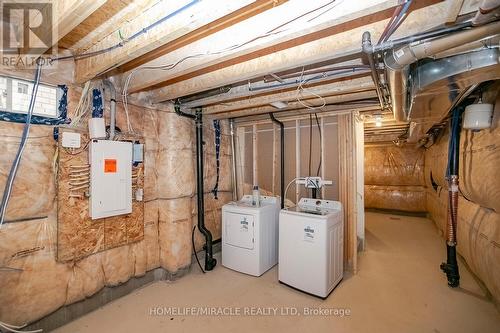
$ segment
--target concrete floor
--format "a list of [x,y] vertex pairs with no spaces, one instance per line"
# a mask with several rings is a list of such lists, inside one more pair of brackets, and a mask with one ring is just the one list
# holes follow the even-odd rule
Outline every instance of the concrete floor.
[[[56,332],[196,332],[256,332],[280,330],[290,332],[423,332],[439,333],[480,332],[500,332],[500,314],[465,268],[461,267],[461,288],[453,290],[447,287],[445,277],[438,268],[445,255],[444,241],[439,236],[433,223],[427,219],[374,213],[367,213],[366,251],[359,255],[359,273],[354,276],[347,275],[342,282],[325,301],[304,294],[279,284],[277,280],[277,266],[259,278],[247,276],[227,269],[218,264],[215,271],[202,275],[196,266],[192,266],[192,273],[174,282],[158,282],[141,289],[56,330]],[[220,316],[169,315],[164,312],[170,307],[183,309],[193,307],[220,307],[232,312],[261,311],[271,308],[270,312],[253,315]],[[332,315],[305,315],[304,308],[322,308],[331,309]],[[343,309],[350,311],[350,315],[334,316],[335,308],[340,315]],[[286,310],[297,311],[299,315],[285,315]]]

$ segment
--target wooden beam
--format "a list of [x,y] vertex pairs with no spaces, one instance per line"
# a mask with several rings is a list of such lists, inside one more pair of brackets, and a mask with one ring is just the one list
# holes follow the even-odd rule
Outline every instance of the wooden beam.
[[[379,111],[380,106],[374,103],[369,105],[363,104],[341,105],[331,105],[327,106],[320,110],[300,109],[281,111],[276,112],[280,119],[286,117],[292,118],[296,116],[300,118],[301,115],[307,115],[307,116],[311,113],[316,113],[319,115],[334,115],[353,112],[362,112]],[[236,119],[240,118],[244,119],[245,123],[249,119],[257,119],[255,120],[267,119],[266,114],[260,114],[254,115],[251,114],[247,115],[243,115],[239,116],[233,115],[231,117]],[[228,119],[228,114],[218,114],[216,115],[208,115],[207,118],[212,119]],[[242,121],[237,121],[239,125]]]
[[[367,111],[369,108],[365,108],[355,107],[353,108],[341,106],[330,106],[325,110],[318,112],[312,112],[309,110],[299,110],[291,112],[280,112],[278,115],[280,121],[294,121],[298,119],[309,119],[309,113],[317,113],[319,118],[339,115],[358,112]],[[255,124],[269,124],[270,120],[266,117],[258,116],[252,116],[239,119],[236,119],[236,123],[240,126],[247,126]],[[209,118],[213,119],[212,117]]]
[[[157,89],[152,92],[153,101],[158,102],[169,100],[234,83],[255,79],[270,73],[278,72],[304,65],[305,66],[330,60],[348,57],[361,56],[361,37],[364,31],[370,30],[375,41],[380,35],[389,21],[375,15],[361,18],[356,21],[356,28],[351,29],[349,25],[337,26],[334,33],[326,37],[311,41],[243,62],[222,68],[213,73],[208,73],[172,84],[167,87]],[[443,11],[445,2],[440,3],[411,12],[401,26],[399,31],[404,31],[404,34],[412,34],[426,30],[443,23],[446,15]],[[359,35],[359,38],[352,38]]]
[[447,8],[446,13],[447,11],[448,15],[446,19],[446,23],[454,23],[456,20],[459,14],[463,4],[463,0],[446,0],[447,4]]
[[238,10],[212,22],[208,25],[195,30],[185,35],[182,39],[162,46],[138,58],[136,58],[118,67],[121,72],[125,72],[156,59],[197,41],[234,25],[282,4],[289,0],[257,0]]
[[[47,45],[44,52],[38,52],[38,56],[44,53],[52,47],[57,45],[58,41],[65,36],[104,4],[108,0],[51,0],[52,6],[52,12],[49,14],[50,9],[49,6],[45,6],[42,10],[43,13],[36,12],[33,16],[30,16],[30,20],[36,20],[39,15],[52,15],[52,36],[51,45]],[[22,53],[35,56],[32,49],[23,50]],[[42,33],[41,39],[45,39],[46,35]]]
[[[184,11],[180,12],[169,20],[155,27],[141,36],[112,51],[102,55],[77,61],[76,72],[76,82],[84,82],[119,66],[126,64],[139,57],[143,57],[146,61],[195,41],[246,18],[248,14],[252,15],[287,0],[280,0],[276,2],[272,0],[236,0],[225,2],[214,0],[206,0],[195,4]],[[150,11],[120,28],[124,36],[128,37],[165,16],[165,13],[173,12],[180,8],[172,8],[171,0],[162,2],[167,9],[153,7]],[[89,51],[96,51],[120,43],[122,39],[116,33],[108,36],[99,43],[92,47]],[[143,61],[139,60],[128,67],[123,68],[132,68]]]
[[[334,82],[316,86],[306,86],[306,89],[302,92],[301,97],[303,99],[307,99],[319,96],[317,95],[326,97],[367,91],[375,89],[373,82],[370,76],[360,77],[360,78],[345,80],[338,82]],[[204,108],[204,112],[208,114],[212,113],[227,112],[234,110],[245,109],[266,105],[268,105],[272,102],[281,101],[285,102],[296,101],[297,95],[297,90],[295,87],[291,89],[284,89],[277,93],[273,93],[255,97],[253,98],[247,98],[230,102],[226,101],[218,105],[208,106]]]
[[[321,110],[320,106],[325,102],[327,105],[360,100],[368,99],[372,98],[376,98],[376,92],[372,91],[352,93],[353,94],[346,94],[329,97],[322,99],[315,99],[307,100],[307,103],[312,106],[318,107],[318,110]],[[239,117],[249,115],[254,115],[265,114],[271,112],[277,112],[278,110],[271,106],[264,106],[247,109],[235,110],[227,112],[215,113],[205,113],[208,115],[216,115],[224,118]],[[289,103],[287,108],[280,111],[296,110],[306,108],[298,102],[292,102],[294,103]]]
[[119,30],[127,21],[131,21],[137,17],[144,11],[150,8],[154,5],[158,3],[158,0],[144,0],[140,1],[128,0],[108,0],[107,2],[83,21],[60,41],[59,47],[70,49],[76,54],[83,53],[104,38],[113,33],[119,34]]
[[[245,100],[251,97],[252,98],[262,97],[274,93],[283,93],[297,89],[297,85],[283,86],[278,85],[266,87],[265,89],[255,89],[255,85],[243,84],[240,85],[231,87],[228,92],[194,100],[189,102],[183,102],[183,106],[187,108],[204,107],[204,108],[218,104],[232,102],[239,100]],[[353,80],[359,77],[365,76],[368,73],[362,69],[355,72],[344,72],[323,78],[308,82],[306,86],[313,88],[331,83],[343,81],[347,85],[349,84],[349,80]],[[333,67],[344,66],[348,66],[363,65],[361,59],[355,59],[357,60],[343,62],[334,64]],[[329,63],[327,64],[316,64],[304,69],[306,71],[310,69],[318,70],[323,69],[327,70],[333,66]],[[280,73],[280,75],[293,74],[298,78],[303,67]]]
[[[132,93],[152,87],[156,88],[184,80],[238,63],[269,54],[300,44],[327,36],[340,31],[341,26],[347,30],[347,26],[354,27],[357,19],[371,15],[373,19],[382,19],[392,14],[392,8],[398,4],[398,0],[370,0],[348,1],[332,4],[330,0],[318,1],[292,1],[223,30],[188,46],[179,49],[146,64],[146,66],[157,66],[166,64],[175,63],[186,55],[202,55],[181,63],[171,70],[163,71],[143,70],[139,72],[134,72],[134,78],[128,90]],[[300,23],[301,29],[295,28]],[[291,22],[287,25],[281,22]],[[223,49],[225,52],[216,52]],[[319,16],[322,11],[326,12]]]

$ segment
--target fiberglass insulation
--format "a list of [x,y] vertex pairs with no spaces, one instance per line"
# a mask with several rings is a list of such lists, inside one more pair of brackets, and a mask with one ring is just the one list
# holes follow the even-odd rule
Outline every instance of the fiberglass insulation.
[[374,144],[365,146],[365,159],[364,163],[365,169],[365,208],[371,208],[393,210],[416,212],[426,212],[425,199],[424,166],[424,150],[410,145],[399,147],[392,144]]
[[[129,105],[129,115],[136,134],[143,135],[146,145],[144,168],[144,240],[135,243],[118,247],[93,254],[81,259],[62,263],[56,262],[57,236],[57,218],[55,200],[55,177],[53,165],[56,143],[52,136],[53,128],[37,125],[33,126],[15,183],[7,214],[7,220],[24,220],[19,222],[7,223],[0,228],[0,300],[0,321],[18,325],[33,322],[53,312],[62,306],[82,300],[93,295],[106,286],[115,286],[160,266],[172,273],[190,265],[192,250],[191,241],[192,221],[196,219],[195,186],[194,125],[192,120],[182,118],[173,113],[173,109],[162,111]],[[230,160],[230,155],[227,123],[222,124],[220,188],[219,200],[215,200],[210,192],[215,184],[215,150],[212,124],[207,120],[204,126],[206,146],[205,166],[211,175],[206,184],[206,209],[207,227],[214,232],[214,239],[220,238],[220,207],[232,199],[230,169],[226,160]],[[18,144],[23,125],[0,122],[0,139],[7,148],[3,150],[0,165],[0,185],[2,189]],[[117,126],[123,130],[127,129],[125,113],[120,102],[117,106]],[[79,94],[74,87],[69,89],[69,111],[70,117],[79,99]],[[197,231],[197,241],[200,247],[203,240]],[[105,118],[110,113],[105,109]]]
[[[500,170],[500,94],[495,90],[496,98],[493,125],[490,129],[474,132],[462,130],[461,134],[459,180],[460,194],[458,208],[457,241],[458,251],[464,258],[471,269],[486,285],[498,305],[500,301],[500,180],[498,174]],[[427,185],[427,208],[431,217],[442,232],[446,231],[448,197],[447,184],[445,180],[449,136],[446,130],[426,152],[425,176]]]

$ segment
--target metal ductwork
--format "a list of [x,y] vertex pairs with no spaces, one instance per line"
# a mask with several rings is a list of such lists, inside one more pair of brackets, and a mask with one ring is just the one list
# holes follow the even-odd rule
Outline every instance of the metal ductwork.
[[[499,67],[498,49],[490,49],[454,56],[433,61],[418,61],[425,58],[430,58],[436,54],[464,44],[488,38],[500,33],[500,22],[495,22],[490,24],[468,30],[442,38],[407,45],[392,50],[387,53],[384,60],[386,67],[390,91],[392,107],[395,119],[399,121],[408,121],[420,118],[424,118],[428,120],[437,119],[441,120],[443,116],[447,114],[461,90],[466,89],[471,85],[500,77]],[[414,106],[418,103],[419,109]]]
[[449,111],[471,92],[470,87],[475,87],[483,82],[500,79],[500,51],[496,48],[466,53],[433,61],[423,62],[410,71],[408,81],[408,104],[406,116],[421,127],[416,136],[424,134],[434,125],[444,119]]

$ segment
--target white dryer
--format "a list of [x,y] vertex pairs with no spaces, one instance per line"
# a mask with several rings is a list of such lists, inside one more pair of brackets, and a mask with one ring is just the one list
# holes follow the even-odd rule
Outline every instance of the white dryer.
[[281,210],[279,217],[279,281],[294,288],[325,299],[335,287],[343,279],[343,219],[342,206],[340,202],[329,200],[322,200],[302,198],[296,207]]
[[245,195],[240,202],[232,202],[223,206],[222,211],[222,265],[228,268],[251,275],[259,276],[278,263],[278,217],[279,211],[278,198],[267,196],[260,196],[260,207],[252,206],[252,195]]

